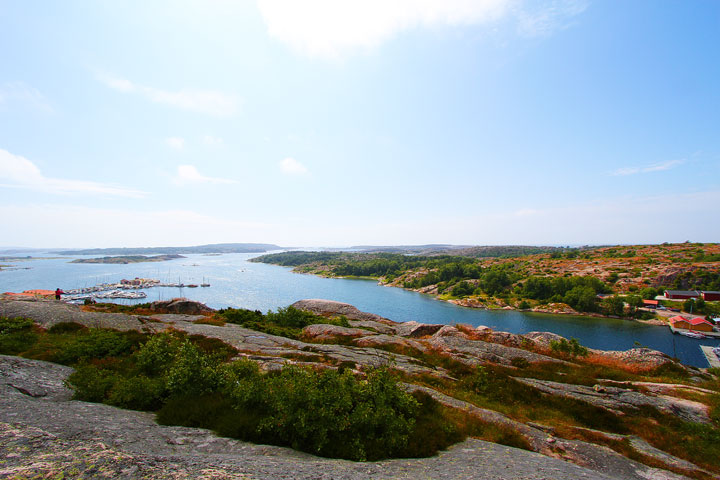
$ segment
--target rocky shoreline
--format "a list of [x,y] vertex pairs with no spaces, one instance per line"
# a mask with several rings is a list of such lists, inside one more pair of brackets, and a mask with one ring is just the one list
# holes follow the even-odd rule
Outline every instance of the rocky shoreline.
[[425,287],[421,288],[407,288],[390,282],[386,282],[383,277],[348,277],[325,274],[321,272],[305,272],[293,267],[293,273],[318,276],[325,278],[333,278],[337,279],[352,278],[359,278],[376,281],[380,287],[381,286],[406,290],[431,296],[437,301],[441,301],[468,308],[483,310],[500,310],[515,311],[548,314],[598,318],[619,319],[657,326],[665,326],[668,324],[659,318],[646,320],[613,316],[604,315],[594,312],[580,312],[573,309],[565,304],[549,304],[545,306],[538,306],[528,309],[523,309],[510,305],[505,304],[496,308],[490,308],[486,305],[474,299],[469,298],[453,299],[447,299],[443,298],[432,288]]
[[[40,457],[49,459],[38,473],[51,474],[85,471],[85,478],[100,478],[99,470],[113,471],[117,478],[137,478],[141,473],[151,478],[364,478],[472,478],[505,479],[515,478],[686,479],[680,472],[720,479],[718,475],[657,449],[638,436],[621,436],[614,441],[627,442],[650,466],[630,459],[601,444],[565,437],[554,426],[515,420],[502,413],[478,406],[424,385],[405,383],[409,391],[420,389],[445,405],[468,413],[487,423],[515,431],[524,438],[532,452],[470,438],[433,458],[360,463],[318,458],[283,448],[254,445],[213,436],[209,431],[155,425],[152,414],[121,410],[108,406],[70,400],[71,393],[62,385],[71,368],[3,355],[0,359],[0,447],[5,463],[0,463],[0,477],[23,476],[38,465]],[[30,318],[43,327],[71,321],[91,327],[158,332],[171,328],[224,341],[239,351],[238,358],[249,358],[270,371],[292,363],[328,369],[350,364],[357,373],[374,366],[390,365],[407,376],[449,379],[450,371],[419,361],[416,354],[440,352],[467,366],[498,365],[513,369],[515,364],[563,364],[567,361],[550,355],[548,346],[562,337],[544,331],[517,335],[481,327],[473,329],[413,322],[398,323],[342,303],[323,300],[301,300],[292,306],[324,316],[346,316],[351,327],[317,324],[306,327],[302,341],[261,333],[232,324],[218,325],[197,322],[212,311],[185,300],[165,302],[162,313],[142,315],[82,311],[79,307],[54,301],[0,299],[0,316]],[[543,394],[575,399],[612,411],[655,408],[701,424],[710,422],[708,406],[685,397],[689,385],[637,386],[607,382],[589,386],[517,378]],[[650,370],[666,365],[684,368],[662,353],[646,349],[635,349],[623,352],[590,351],[590,355],[604,362],[619,362],[632,368]],[[101,467],[88,466],[97,461]]]

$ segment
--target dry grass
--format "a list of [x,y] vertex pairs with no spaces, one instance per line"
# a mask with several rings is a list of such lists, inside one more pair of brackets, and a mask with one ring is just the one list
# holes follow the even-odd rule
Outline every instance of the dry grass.
[[198,324],[203,324],[217,326],[221,327],[226,325],[226,322],[221,318],[217,316],[210,316],[195,320],[193,323]]

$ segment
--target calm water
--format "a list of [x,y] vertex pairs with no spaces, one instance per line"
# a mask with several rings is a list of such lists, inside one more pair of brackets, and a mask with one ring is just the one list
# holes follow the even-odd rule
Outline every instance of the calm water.
[[697,340],[671,334],[667,327],[650,326],[624,320],[575,317],[507,311],[493,312],[466,308],[435,300],[429,296],[396,288],[378,286],[375,281],[361,280],[330,279],[292,273],[288,268],[248,262],[256,254],[227,254],[219,256],[189,255],[185,258],[165,262],[122,265],[74,264],[68,262],[76,257],[16,262],[16,266],[30,269],[0,271],[0,292],[33,289],[71,289],[137,277],[159,279],[163,281],[201,284],[204,279],[212,286],[208,288],[153,288],[145,290],[148,298],[140,301],[117,300],[122,303],[134,303],[167,299],[182,296],[205,303],[213,308],[240,307],[265,311],[286,306],[300,299],[321,298],[349,303],[364,311],[376,313],[396,321],[416,321],[428,323],[486,325],[498,330],[520,333],[535,331],[550,331],[569,338],[575,336],[584,346],[607,350],[626,350],[640,344],[678,357],[685,364],[708,367],[698,345],[719,345],[720,340],[710,339]]

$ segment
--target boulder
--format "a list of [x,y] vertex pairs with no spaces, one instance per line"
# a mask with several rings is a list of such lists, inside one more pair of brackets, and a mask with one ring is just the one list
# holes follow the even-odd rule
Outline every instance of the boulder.
[[528,332],[530,333],[523,334],[522,337],[529,340],[537,346],[542,348],[549,349],[552,341],[560,341],[566,338],[551,332]]
[[154,311],[165,313],[197,315],[212,313],[214,310],[199,302],[192,301],[184,298],[176,298],[171,300],[161,301],[156,301],[151,303],[149,308]]
[[674,361],[671,357],[659,351],[647,348],[634,348],[626,351],[601,351],[593,350],[593,354],[603,357],[609,358],[618,362],[624,365],[632,366],[641,370],[652,370],[667,364],[674,364],[681,368],[685,369],[688,368],[679,363]]
[[521,358],[529,362],[543,362],[566,363],[557,359],[522,349],[484,341],[471,339],[452,327],[446,326],[450,328],[437,332],[428,342],[431,347],[450,355],[456,360],[471,366],[475,366],[479,363],[487,362],[511,366],[513,359]]
[[417,341],[405,338],[395,336],[380,334],[381,335],[365,336],[354,341],[354,344],[360,347],[371,347],[375,348],[390,347],[396,348],[402,351],[407,350],[414,350],[422,352],[427,351],[427,348],[421,343]]
[[323,316],[344,316],[351,320],[374,321],[390,325],[395,324],[387,319],[376,314],[361,311],[354,306],[349,304],[335,301],[320,299],[305,299],[296,302],[291,305],[294,308],[306,311]]
[[314,324],[308,326],[303,329],[303,335],[306,339],[310,339],[318,341],[324,341],[342,338],[355,338],[370,335],[377,335],[376,333],[367,330],[355,328],[349,328],[335,325],[323,324]]
[[708,413],[708,407],[702,403],[680,398],[671,397],[666,395],[652,395],[625,388],[601,385],[589,386],[569,384],[529,378],[516,378],[516,380],[538,389],[544,393],[584,401],[596,406],[606,409],[614,413],[622,415],[624,410],[638,410],[642,407],[649,406],[671,415],[676,416],[688,422],[711,424]]
[[486,341],[503,345],[513,347],[521,347],[526,340],[521,336],[507,332],[502,332],[498,331],[496,332],[492,332],[485,336]]
[[396,331],[398,336],[417,338],[434,334],[444,326],[440,324],[426,324],[412,321],[401,323],[396,325]]
[[460,330],[454,326],[448,325],[444,325],[434,333],[433,338],[446,337],[455,337],[468,338],[468,336]]

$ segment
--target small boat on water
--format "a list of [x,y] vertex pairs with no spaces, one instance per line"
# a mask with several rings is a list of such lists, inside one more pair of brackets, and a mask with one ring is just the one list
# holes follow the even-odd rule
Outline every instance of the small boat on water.
[[199,286],[195,284],[190,284],[185,286],[188,288],[196,288]]
[[693,331],[683,331],[679,330],[676,332],[687,337],[699,339],[706,338],[706,336],[701,333]]

